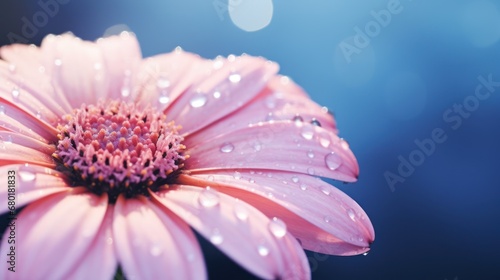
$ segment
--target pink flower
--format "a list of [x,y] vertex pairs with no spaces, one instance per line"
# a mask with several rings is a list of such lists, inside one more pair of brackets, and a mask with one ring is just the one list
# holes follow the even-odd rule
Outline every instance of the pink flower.
[[180,50],[142,60],[137,40],[130,33],[86,43],[71,35],[47,36],[40,47],[16,45],[0,48],[0,75],[0,181],[10,186],[0,188],[0,209],[14,217],[20,207],[25,206],[3,236],[1,247],[2,279],[111,279],[119,265],[130,279],[203,279],[207,277],[203,257],[191,227],[250,272],[264,279],[309,279],[311,273],[303,249],[334,255],[354,255],[366,252],[374,237],[374,230],[366,214],[354,200],[315,176],[350,182],[357,181],[358,164],[347,143],[338,136],[334,119],[327,111],[310,100],[304,91],[286,77],[277,75],[278,65],[264,59],[243,55],[207,60]]

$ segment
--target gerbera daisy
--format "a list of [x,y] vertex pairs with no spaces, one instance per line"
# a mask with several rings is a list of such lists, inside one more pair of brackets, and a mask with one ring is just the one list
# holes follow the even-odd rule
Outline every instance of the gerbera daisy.
[[367,252],[374,237],[373,228],[366,214],[356,202],[336,188],[318,178],[323,177],[349,182],[356,181],[359,166],[346,141],[338,137],[334,119],[327,109],[312,102],[303,91],[287,77],[277,75],[278,65],[267,60],[246,55],[206,60],[178,48],[170,53],[142,59],[138,43],[132,34],[125,32],[118,36],[86,42],[71,35],[47,36],[39,47],[22,45],[7,46],[0,49],[0,181],[9,186],[0,188],[1,210],[13,218],[2,240],[0,261],[3,267],[0,273],[3,279],[111,279],[119,266],[129,279],[203,279],[207,277],[202,253],[192,229],[211,242],[220,250],[256,276],[267,279],[309,279],[310,271],[303,249],[334,255],[354,255]]

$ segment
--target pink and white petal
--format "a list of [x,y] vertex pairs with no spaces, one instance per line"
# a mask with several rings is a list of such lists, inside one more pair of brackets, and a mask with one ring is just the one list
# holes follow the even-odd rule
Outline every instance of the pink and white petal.
[[250,124],[256,124],[266,122],[272,122],[282,120],[292,120],[310,122],[314,119],[319,122],[321,126],[336,133],[338,132],[336,126],[333,116],[328,113],[328,108],[320,106],[312,101],[302,89],[287,77],[281,76],[274,76],[258,96],[240,109],[192,135],[187,138],[187,147],[216,137],[227,132],[228,128],[232,130],[239,129],[246,127]]
[[33,149],[48,155],[52,155],[55,151],[55,146],[47,144],[43,142],[37,140],[30,137],[25,136],[21,134],[13,133],[9,131],[0,131],[0,140],[5,141],[17,144],[24,147]]
[[[9,211],[8,206],[9,197],[14,195],[16,208],[22,207],[32,202],[52,194],[60,192],[70,191],[71,189],[64,180],[64,175],[52,169],[40,166],[34,165],[15,164],[15,165],[0,166],[0,180],[6,184],[14,178],[9,176],[15,176],[14,184],[9,184],[4,188],[0,188],[0,214]],[[15,185],[12,191],[11,185]]]
[[205,61],[197,55],[177,49],[174,52],[155,56],[144,59],[136,75],[134,84],[137,89],[138,93],[135,97],[135,102],[143,106],[152,105],[157,107],[161,110],[163,110],[175,101],[187,88],[206,75],[207,68]]
[[193,233],[185,223],[173,215],[169,215],[144,197],[129,199],[120,196],[116,202],[113,223],[113,237],[119,262],[127,278],[134,279],[206,279],[203,256]]
[[0,84],[0,98],[12,103],[14,103],[27,113],[33,116],[37,116],[52,124],[56,123],[57,119],[65,113],[61,106],[57,102],[62,103],[57,99],[53,98],[49,95],[44,93],[48,90],[43,88],[43,83],[34,84],[32,80],[27,80],[27,77],[12,73],[8,69],[9,65],[5,62],[0,60],[0,74],[4,79],[3,83]]
[[[291,121],[280,121],[271,123],[264,123],[253,125],[237,130],[233,130],[216,138],[199,143],[195,146],[189,146],[185,153],[192,156],[185,161],[186,169],[193,171],[242,168],[240,169],[268,169],[303,173],[317,176],[326,177],[348,182],[356,181],[359,172],[359,168],[356,159],[348,147],[337,135],[330,131],[307,123],[295,123]],[[188,139],[186,143],[190,143]]]
[[16,105],[0,97],[0,120],[0,126],[1,126],[9,130],[17,132],[36,139],[47,143],[53,141],[57,140],[57,130],[51,125],[28,113]]
[[[99,229],[104,217],[107,206],[107,194],[100,197],[92,194],[82,193],[82,189],[74,189],[73,193],[63,193],[55,194],[30,204],[20,213],[15,221],[16,225],[16,273],[10,273],[5,266],[0,273],[4,273],[2,279],[62,279],[88,249]],[[2,249],[7,248],[9,232],[7,230],[2,240]],[[7,254],[1,254],[0,259],[2,264],[7,265]]]
[[[256,209],[244,202],[214,190],[189,186],[171,185],[169,189],[161,190],[155,194],[151,192],[153,199],[162,204],[184,220],[199,233],[210,241],[228,256],[255,275],[265,279],[276,279],[288,274],[292,264],[287,261],[292,260],[298,261],[293,265],[302,266],[306,264],[304,252],[297,245],[291,250],[288,238],[293,238],[282,228],[272,229],[271,220]],[[307,273],[308,269],[303,267],[297,271]],[[310,275],[300,275],[300,279],[308,279]]]
[[31,164],[38,165],[51,168],[55,168],[55,163],[51,156],[43,152],[14,143],[8,137],[0,144],[0,166],[11,164]]
[[41,48],[44,53],[44,64],[48,76],[53,77],[55,87],[64,93],[72,107],[79,107],[82,103],[89,104],[96,103],[99,98],[122,96],[121,88],[130,86],[130,77],[140,61],[141,56],[137,42],[133,36],[128,33],[123,33],[118,37],[114,37],[103,39],[99,39],[97,43],[87,42],[68,34],[57,36],[49,35],[43,40]]
[[64,276],[64,279],[80,280],[93,279],[113,279],[117,268],[118,262],[113,243],[112,224],[114,206],[108,206],[108,208],[102,223],[92,243],[89,247],[87,251],[78,262],[76,262],[73,268],[68,275]]
[[354,200],[338,189],[317,178],[302,174],[262,170],[264,171],[232,170],[234,171],[214,171],[186,176],[181,176],[179,182],[195,184],[201,186],[209,184],[215,189],[246,201],[269,216],[274,215],[284,220],[288,225],[291,233],[302,241],[304,248],[318,252],[339,255],[352,255],[364,253],[373,241],[375,236],[373,227],[366,213]]
[[182,125],[184,135],[191,134],[220,119],[241,107],[252,99],[263,89],[267,82],[278,70],[278,66],[274,63],[258,58],[247,56],[242,56],[222,61],[221,67],[217,69],[213,69],[213,61],[205,61],[206,69],[206,77],[200,79],[196,82],[184,93],[178,98],[166,109],[165,113],[170,117]]
[[127,98],[128,94],[132,94],[134,85],[132,77],[141,63],[142,57],[140,47],[134,34],[127,32],[123,32],[118,36],[114,36],[98,39],[96,43],[100,51],[102,58],[102,70],[97,63],[93,65],[95,71],[101,71],[96,75],[104,74],[103,79],[107,86],[99,88],[101,91],[96,93],[98,98],[106,98],[110,99]]

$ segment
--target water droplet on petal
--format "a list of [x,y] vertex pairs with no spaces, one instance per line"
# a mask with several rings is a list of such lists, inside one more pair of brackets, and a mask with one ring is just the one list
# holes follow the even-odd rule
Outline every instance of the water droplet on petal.
[[220,147],[220,151],[224,153],[229,153],[233,151],[234,149],[234,145],[231,143],[225,143]]
[[20,93],[19,89],[16,87],[12,89],[11,93],[13,98],[16,99],[19,97]]
[[291,120],[295,122],[296,126],[298,126],[302,125],[303,119],[300,115],[297,115]]
[[121,93],[122,97],[128,97],[130,94],[130,89],[126,86],[125,86],[121,88]]
[[199,93],[197,93],[191,98],[190,103],[191,107],[195,108],[199,108],[204,106],[206,104],[207,100],[207,99],[206,95]]
[[275,217],[269,222],[268,227],[269,229],[274,236],[278,238],[281,238],[285,236],[287,232],[287,228],[285,223],[281,220]]
[[109,237],[106,239],[106,243],[109,245],[112,245],[113,243],[113,238]]
[[170,100],[171,99],[167,96],[160,96],[159,98],[159,102],[162,104],[167,104]]
[[35,180],[36,178],[36,174],[34,170],[30,167],[25,165],[19,168],[18,174],[22,182],[30,182]]
[[327,167],[331,170],[336,170],[341,164],[342,163],[342,159],[340,157],[337,153],[331,152],[325,156],[325,163]]
[[219,204],[219,196],[217,192],[209,187],[206,187],[199,195],[198,200],[201,206],[205,207],[206,208],[210,208],[215,206]]
[[169,87],[170,85],[170,81],[165,77],[159,77],[159,79],[157,81],[157,87],[160,89],[164,89]]
[[234,73],[229,76],[229,81],[232,83],[237,83],[241,81],[241,75],[236,73]]
[[310,150],[307,152],[307,156],[312,159],[313,158],[315,157],[314,153]]
[[305,184],[301,184],[300,187],[300,189],[304,191],[307,190],[307,185]]
[[55,58],[54,63],[56,66],[61,66],[62,64],[62,60],[60,59],[56,59]]
[[324,220],[326,223],[330,223],[331,219],[331,217],[329,216],[324,216]]
[[8,135],[5,140],[5,143],[10,144],[13,142],[12,139],[11,135]]
[[240,203],[236,203],[234,207],[234,213],[237,219],[242,220],[240,221],[245,221],[247,220],[249,215],[248,211],[244,205]]
[[260,255],[264,257],[268,255],[269,254],[269,250],[266,246],[262,245],[259,245],[257,249],[258,249],[259,256]]
[[321,190],[325,195],[330,195],[331,191],[331,187],[329,186],[323,186],[322,185]]
[[0,105],[0,115],[4,115],[6,111],[4,106],[2,105]]
[[348,150],[349,150],[349,145],[347,141],[345,139],[341,138],[340,140],[340,144],[343,149]]
[[208,181],[214,181],[214,176],[210,175],[208,178]]
[[150,251],[151,255],[156,257],[157,256],[161,255],[163,251],[161,247],[158,245],[153,245],[150,249]]
[[262,146],[259,142],[255,142],[253,146],[255,151],[260,151],[262,147]]
[[302,137],[308,140],[311,140],[313,138],[314,134],[314,132],[313,127],[309,126],[304,126],[302,129],[301,133]]
[[224,239],[222,235],[221,234],[218,229],[214,229],[210,237],[210,241],[215,245],[221,245]]
[[298,183],[299,182],[299,178],[295,176],[294,176],[291,178],[294,183]]
[[314,168],[310,167],[307,169],[307,173],[310,175],[314,175],[315,173],[315,172]]
[[235,171],[233,177],[235,177],[233,178],[237,180],[241,179],[241,173],[237,171]]
[[213,97],[217,99],[219,99],[221,96],[221,92],[220,91],[216,91],[213,93]]
[[356,214],[355,214],[353,209],[349,209],[348,208],[347,213],[349,217],[352,221],[356,221]]
[[315,126],[321,127],[321,123],[315,118],[313,118],[310,123]]
[[325,147],[323,148],[328,148],[331,142],[329,138],[329,135],[327,134],[323,134],[322,136],[321,134],[319,138],[321,146]]

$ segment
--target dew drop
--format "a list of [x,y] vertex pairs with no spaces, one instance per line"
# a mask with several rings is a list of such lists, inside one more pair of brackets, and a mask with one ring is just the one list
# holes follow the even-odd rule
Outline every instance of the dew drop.
[[323,186],[322,185],[321,190],[325,195],[330,195],[331,191],[331,187],[329,186]]
[[315,118],[313,118],[310,123],[315,126],[321,127],[321,123]]
[[262,148],[262,146],[259,142],[255,142],[253,146],[255,151],[260,151]]
[[314,153],[310,150],[307,152],[307,156],[312,159],[313,158],[315,157]]
[[13,88],[11,92],[12,96],[14,99],[18,99],[20,94],[20,92],[18,88],[16,87],[14,88]]
[[265,100],[264,102],[265,106],[269,109],[274,109],[276,106],[276,100],[274,96],[268,96]]
[[190,103],[191,107],[195,108],[199,108],[204,106],[206,104],[207,100],[207,99],[206,95],[199,93],[198,93],[192,97],[190,101]]
[[210,208],[215,206],[219,204],[219,196],[217,192],[209,187],[207,187],[199,194],[198,201],[200,205],[206,208]]
[[241,179],[241,173],[237,171],[235,171],[233,175],[234,179],[238,180]]
[[210,241],[215,245],[221,245],[224,239],[222,235],[221,234],[218,229],[215,229],[212,233],[210,237]]
[[323,148],[328,148],[331,142],[328,135],[326,134],[322,135],[321,135],[319,139],[320,141],[321,146],[325,147]]
[[231,143],[225,143],[220,147],[220,151],[224,153],[229,153],[233,151],[234,149],[234,145]]
[[10,144],[13,142],[12,139],[11,135],[8,135],[6,138],[5,143]]
[[42,118],[42,115],[40,111],[37,111],[36,116],[39,120],[40,119]]
[[167,96],[160,96],[159,98],[159,102],[162,104],[167,104],[170,100],[171,99]]
[[221,96],[221,92],[219,91],[215,91],[213,94],[213,96],[215,99],[219,99]]
[[164,89],[169,87],[170,85],[170,81],[165,77],[159,77],[158,81],[157,79],[157,84],[156,84],[159,89]]
[[362,254],[364,255],[362,256],[367,256],[368,254],[368,252],[366,252]]
[[308,189],[306,188],[308,188],[306,184],[300,184],[300,189],[304,191]]
[[325,156],[325,163],[327,167],[331,170],[336,170],[341,164],[342,163],[342,159],[340,157],[337,153],[331,152]]
[[210,175],[208,178],[208,181],[214,181],[214,176]]
[[32,168],[26,165],[19,168],[18,174],[22,182],[30,182],[35,180],[36,178],[36,174]]
[[302,129],[301,133],[302,137],[308,140],[311,140],[313,138],[314,134],[314,132],[313,127],[309,126],[304,126]]
[[315,173],[315,172],[314,168],[310,167],[308,168],[307,169],[307,173],[310,175],[314,175]]
[[327,223],[330,223],[331,219],[331,217],[329,216],[324,216],[323,220]]
[[229,76],[229,81],[232,83],[237,83],[241,81],[241,75],[236,73],[234,73]]
[[113,243],[113,238],[109,237],[106,239],[106,243],[109,245],[112,245]]
[[62,60],[60,59],[56,59],[55,58],[54,63],[56,66],[61,66],[62,64]]
[[268,227],[268,228],[273,235],[278,238],[281,238],[285,236],[287,232],[287,228],[285,223],[282,220],[275,217],[269,222]]
[[6,111],[5,107],[2,105],[0,105],[0,115],[4,115]]
[[348,208],[347,213],[349,217],[352,221],[356,221],[356,214],[355,214],[353,209],[349,209]]
[[130,89],[126,86],[125,86],[121,88],[121,93],[122,97],[128,97],[130,94]]
[[340,140],[340,144],[343,149],[348,150],[349,150],[349,144],[345,139],[341,138]]
[[297,183],[299,182],[299,178],[295,176],[294,176],[290,179],[292,179],[292,182]]
[[150,249],[150,253],[151,255],[156,257],[162,254],[163,250],[162,249],[159,245],[153,245]]
[[264,257],[268,255],[269,255],[269,250],[266,246],[262,245],[259,245],[257,249],[258,249],[259,256],[260,255]]
[[244,205],[240,203],[236,203],[234,207],[234,213],[237,219],[242,221],[246,221],[247,220],[249,215],[248,211]]

